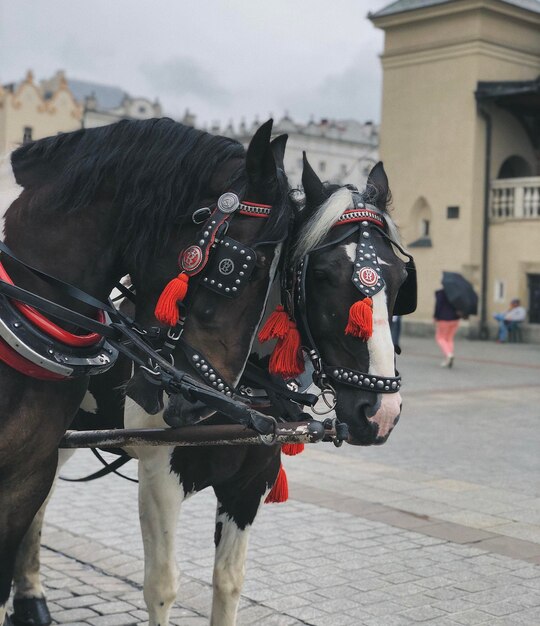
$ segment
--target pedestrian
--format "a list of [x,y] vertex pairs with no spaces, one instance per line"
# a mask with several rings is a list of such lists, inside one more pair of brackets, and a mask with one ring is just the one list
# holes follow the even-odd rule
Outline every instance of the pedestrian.
[[525,321],[527,312],[518,298],[516,298],[511,300],[509,309],[503,313],[494,314],[494,318],[499,324],[497,342],[502,343],[507,342],[508,338],[508,331],[511,326]]
[[444,290],[440,289],[435,292],[435,303],[434,320],[436,329],[435,338],[445,358],[440,367],[452,368],[454,359],[454,337],[459,325],[460,315],[449,301]]

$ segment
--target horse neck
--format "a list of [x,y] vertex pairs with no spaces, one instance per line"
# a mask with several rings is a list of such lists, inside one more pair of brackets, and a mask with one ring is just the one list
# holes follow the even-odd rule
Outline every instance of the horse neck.
[[[96,202],[82,213],[56,215],[49,213],[25,210],[32,197],[26,190],[6,213],[5,228],[5,241],[18,258],[32,266],[76,286],[100,299],[105,299],[115,283],[123,274],[118,261],[118,252],[114,246],[115,219],[114,210],[110,202]],[[5,258],[4,264],[16,284],[45,297],[49,297],[62,304],[73,305],[72,301],[67,299],[28,271]],[[77,307],[83,312],[85,307]]]

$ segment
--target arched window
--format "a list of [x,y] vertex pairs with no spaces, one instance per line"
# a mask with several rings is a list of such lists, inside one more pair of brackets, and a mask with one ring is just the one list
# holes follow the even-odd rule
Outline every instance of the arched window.
[[430,206],[426,199],[422,196],[420,196],[413,205],[411,212],[411,222],[413,225],[415,239],[408,245],[411,247],[430,247],[432,244],[431,240],[432,234],[432,211]]
[[502,179],[525,177],[532,176],[532,169],[528,162],[523,157],[516,155],[512,155],[503,162],[499,170],[497,178]]

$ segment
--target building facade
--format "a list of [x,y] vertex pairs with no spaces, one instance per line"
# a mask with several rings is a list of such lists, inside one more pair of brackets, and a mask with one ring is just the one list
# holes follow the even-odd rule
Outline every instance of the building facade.
[[157,99],[153,101],[142,97],[134,97],[119,87],[75,79],[66,78],[64,71],[58,71],[52,78],[41,81],[41,89],[46,94],[55,92],[59,84],[63,83],[67,85],[75,100],[82,105],[82,124],[85,128],[98,127],[113,123],[123,119],[146,119],[163,116],[161,105]]
[[[331,120],[323,119],[318,122],[313,121],[303,124],[294,121],[287,114],[274,124],[273,135],[287,133],[289,137],[285,157],[285,169],[292,186],[300,185],[302,173],[302,152],[306,151],[309,161],[322,180],[339,183],[350,183],[362,187],[371,168],[378,161],[378,126],[369,121],[364,123],[353,120]],[[260,124],[258,119],[251,124],[242,123],[236,128],[231,123],[224,129],[215,124],[209,131],[231,137],[247,145],[251,137]]]
[[431,324],[434,291],[440,286],[442,270],[458,271],[470,279],[481,297],[479,316],[470,319],[471,334],[487,335],[493,313],[505,310],[510,299],[518,296],[529,311],[529,337],[540,332],[540,285],[540,2],[536,0],[399,0],[369,17],[385,33],[380,153],[387,169],[394,200],[394,213],[405,242],[415,254],[419,275],[419,308],[412,321]]
[[71,131],[80,128],[83,114],[83,107],[74,97],[67,84],[65,79],[59,80],[54,90],[45,92],[39,84],[35,82],[33,74],[29,71],[24,80],[18,83],[0,85],[0,155],[10,152],[23,143],[56,134],[62,131]]

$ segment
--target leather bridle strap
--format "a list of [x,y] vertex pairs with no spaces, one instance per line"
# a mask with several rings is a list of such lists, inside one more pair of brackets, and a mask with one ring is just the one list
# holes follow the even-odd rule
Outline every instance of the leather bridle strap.
[[[315,370],[314,374],[315,382],[322,388],[329,386],[326,380],[330,379],[343,384],[375,393],[397,393],[401,386],[401,378],[397,371],[395,377],[381,376],[367,373],[341,366],[332,366],[324,364],[310,329],[307,314],[307,308],[305,283],[310,254],[307,254],[294,271],[293,280],[298,291],[294,300],[294,306],[298,310],[302,333],[307,341],[308,354]],[[360,232],[371,226],[377,229],[392,243],[402,251],[401,247],[393,241],[383,229],[384,223],[384,216],[376,207],[369,208],[362,205],[353,209],[345,211],[333,227],[355,223],[359,224],[351,230],[347,230],[338,240],[342,240],[356,230]],[[322,248],[337,242],[333,241]]]

